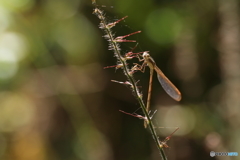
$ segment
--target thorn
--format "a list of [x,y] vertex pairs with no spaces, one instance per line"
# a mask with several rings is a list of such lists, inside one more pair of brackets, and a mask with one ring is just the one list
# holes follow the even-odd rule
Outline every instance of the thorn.
[[116,67],[114,68],[118,69],[120,68],[123,67],[123,64],[118,64],[116,65],[104,67],[104,69]]
[[113,41],[121,43],[124,42],[136,42],[136,40],[132,40],[120,39],[116,39]]
[[129,40],[123,39],[130,36],[141,32],[142,31],[136,31],[138,32],[131,33],[127,35],[123,36],[120,36],[116,37],[114,41],[117,42],[137,42],[134,40]]
[[172,136],[179,128],[178,126],[175,131],[174,131],[162,141],[160,141],[160,146],[161,148],[165,147],[166,148],[171,148],[167,145],[167,141],[169,141]]
[[143,119],[146,120],[146,117],[145,117],[141,115],[139,115],[135,113],[133,114],[125,112],[121,110],[118,110],[121,112],[128,115],[139,118],[139,119]]
[[115,81],[117,80],[111,80],[111,82],[119,83],[120,84],[133,86],[132,85],[130,82],[127,81],[125,82]]
[[129,16],[126,16],[112,23],[107,24],[107,28],[111,28],[115,26],[116,24],[123,20],[127,18]]

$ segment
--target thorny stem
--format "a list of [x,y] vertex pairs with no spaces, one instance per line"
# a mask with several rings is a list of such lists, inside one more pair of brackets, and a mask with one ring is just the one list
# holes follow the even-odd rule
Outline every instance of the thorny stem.
[[96,5],[95,1],[93,1],[93,5],[95,5],[95,8],[93,13],[97,15],[97,16],[100,20],[100,28],[104,30],[106,34],[105,38],[106,37],[108,39],[109,43],[110,50],[113,50],[115,55],[116,56],[118,61],[123,65],[122,68],[130,83],[132,87],[133,93],[136,97],[138,102],[139,103],[146,118],[148,122],[149,129],[156,144],[161,156],[163,160],[167,160],[167,158],[164,151],[160,141],[159,142],[158,137],[154,128],[154,126],[150,116],[149,115],[146,109],[146,107],[143,101],[142,96],[138,89],[137,84],[127,65],[126,60],[124,57],[122,57],[119,46],[119,42],[115,41],[114,35],[112,33],[110,28],[113,26],[108,25],[108,24],[105,19],[105,16],[102,10],[99,9]]

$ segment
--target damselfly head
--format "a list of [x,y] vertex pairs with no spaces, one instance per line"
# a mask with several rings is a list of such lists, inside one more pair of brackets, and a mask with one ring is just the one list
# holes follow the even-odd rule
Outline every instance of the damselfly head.
[[149,58],[150,57],[149,53],[145,52],[144,52],[142,56],[145,58]]

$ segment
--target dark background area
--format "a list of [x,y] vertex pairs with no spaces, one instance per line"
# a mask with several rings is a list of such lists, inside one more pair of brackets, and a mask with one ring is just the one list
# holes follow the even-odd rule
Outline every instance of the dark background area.
[[[0,159],[5,160],[121,160],[134,160],[161,159],[158,151],[149,131],[144,129],[142,120],[123,114],[119,110],[143,115],[139,105],[128,87],[111,81],[115,80],[125,82],[126,78],[121,69],[115,70],[116,68],[102,69],[107,66],[116,65],[116,59],[113,54],[108,48],[108,42],[103,38],[104,34],[98,27],[100,21],[93,13],[94,7],[89,0],[0,0],[0,7]],[[180,128],[171,138],[165,151],[170,160],[239,159],[239,157],[210,157],[210,151],[221,152],[240,152],[240,47],[239,0],[234,0],[103,0],[96,2],[104,12],[109,23],[113,22],[125,16],[129,17],[111,29],[116,36],[122,36],[140,30],[141,33],[128,37],[129,40],[135,40],[139,43],[134,52],[148,51],[165,74],[178,88],[181,92],[183,97],[180,102],[176,102],[167,95],[157,80],[156,74],[154,74],[151,110],[158,110],[153,119],[155,126],[162,127],[157,129],[160,141],[164,140],[168,136],[178,127]],[[145,101],[147,96],[149,70],[147,67],[145,73],[137,72],[135,76]],[[130,51],[137,43],[121,43],[122,54]],[[129,65],[139,60],[134,59]]]

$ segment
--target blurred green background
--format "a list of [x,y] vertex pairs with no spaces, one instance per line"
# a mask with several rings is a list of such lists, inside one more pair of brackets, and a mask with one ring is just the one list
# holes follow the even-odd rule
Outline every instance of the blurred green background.
[[[117,64],[112,52],[108,50],[108,44],[103,37],[104,33],[98,28],[99,20],[93,13],[93,7],[90,0],[0,0],[0,160],[7,160],[137,160],[160,159],[159,153],[149,132],[143,128],[143,121],[119,112],[120,109],[130,113],[142,114],[138,104],[128,87],[114,83],[109,80],[127,81],[120,69],[103,69],[104,67]],[[211,158],[208,152],[240,152],[240,47],[239,0],[233,0],[100,0],[96,3],[105,11],[108,22],[113,22],[127,15],[126,19],[113,28],[114,35],[121,36],[140,30],[142,33],[126,38],[136,40],[139,44],[134,52],[148,51],[165,74],[182,92],[183,98],[181,102],[175,102],[165,93],[154,75],[153,86],[153,92],[151,110],[157,110],[154,120],[156,126],[165,127],[157,130],[161,141],[178,127],[180,128],[167,144],[171,147],[164,150],[170,160],[205,159],[240,159],[239,157],[219,157]],[[136,73],[135,75],[146,102],[149,73],[147,68],[145,73]],[[131,50],[137,43],[121,43],[122,54]]]

